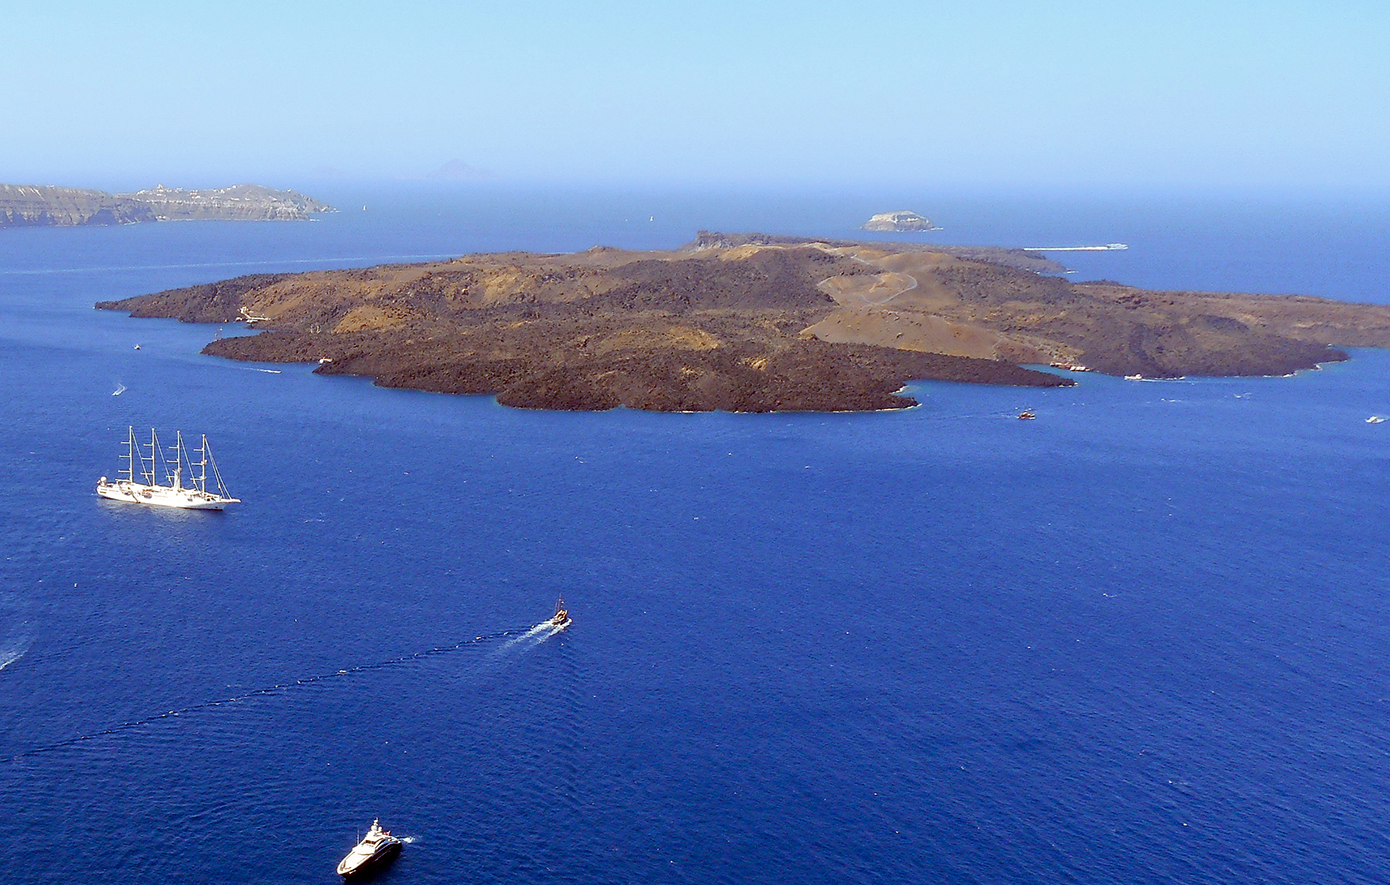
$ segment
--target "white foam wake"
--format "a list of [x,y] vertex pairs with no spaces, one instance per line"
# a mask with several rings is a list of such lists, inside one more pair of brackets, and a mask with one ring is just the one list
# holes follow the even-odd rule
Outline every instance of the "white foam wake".
[[27,651],[29,646],[28,640],[20,640],[19,642],[9,645],[4,648],[0,648],[0,671],[5,670],[9,666],[22,658]]
[[534,626],[521,635],[511,638],[498,649],[499,654],[521,643],[535,645],[562,631],[568,627],[570,622],[560,625],[554,624],[553,620],[548,620]]

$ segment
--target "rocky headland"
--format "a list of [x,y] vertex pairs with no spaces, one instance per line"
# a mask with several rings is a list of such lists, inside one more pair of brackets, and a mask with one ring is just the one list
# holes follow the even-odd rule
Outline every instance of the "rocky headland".
[[332,207],[294,191],[273,189],[257,185],[239,185],[225,188],[193,190],[160,186],[131,193],[112,194],[101,191],[47,186],[0,185],[0,227],[109,225],[178,220],[266,220],[281,221],[308,220],[319,214],[337,211]]
[[317,373],[371,376],[380,385],[455,393],[494,394],[502,404],[529,408],[770,411],[890,409],[915,404],[900,388],[912,378],[1033,386],[1070,385],[1064,376],[1023,367],[1042,363],[1123,375],[1280,375],[1347,356],[1335,346],[1390,346],[1390,307],[1303,297],[1148,291],[1112,282],[1075,284],[1037,272],[1060,267],[1021,250],[948,248],[702,232],[694,243],[673,251],[639,252],[602,248],[562,256],[513,253],[469,255],[451,261],[350,270],[249,276],[96,305],[142,317],[173,317],[189,322],[251,321],[262,334],[214,340],[203,352],[234,359],[281,362],[319,362]]

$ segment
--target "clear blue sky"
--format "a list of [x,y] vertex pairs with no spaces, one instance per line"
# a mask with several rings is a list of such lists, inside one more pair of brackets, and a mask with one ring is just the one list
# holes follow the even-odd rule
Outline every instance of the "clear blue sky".
[[1390,187],[1390,2],[1007,2],[756,2],[410,2],[7,2],[0,16],[0,181],[117,187],[132,184],[290,183],[325,174],[380,180],[419,178],[453,159],[490,171],[501,181],[702,185],[1299,188]]

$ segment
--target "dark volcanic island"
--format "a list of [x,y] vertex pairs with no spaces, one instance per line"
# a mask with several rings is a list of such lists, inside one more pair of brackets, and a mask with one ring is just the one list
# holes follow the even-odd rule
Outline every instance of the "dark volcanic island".
[[1390,346],[1390,306],[1354,304],[1307,297],[1147,291],[1111,282],[1073,283],[1045,274],[1062,268],[1033,254],[1014,250],[821,241],[765,236],[702,233],[693,244],[675,251],[637,252],[600,248],[577,254],[482,253],[444,262],[290,274],[256,275],[98,304],[98,308],[197,322],[251,322],[262,334],[214,340],[203,352],[238,360],[320,363],[317,373],[371,376],[385,386],[464,394],[494,394],[505,406],[593,411],[617,407],[667,411],[876,410],[914,405],[900,390],[911,379],[1031,386],[1070,386],[1066,377],[1021,366],[1043,364],[1123,375],[1280,375],[1347,357],[1334,346]]

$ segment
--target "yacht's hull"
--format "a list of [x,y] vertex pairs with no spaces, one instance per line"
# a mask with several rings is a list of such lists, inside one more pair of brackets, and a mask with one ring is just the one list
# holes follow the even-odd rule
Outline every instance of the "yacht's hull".
[[337,874],[346,879],[365,874],[391,861],[400,850],[401,842],[391,837],[389,840],[377,846],[374,852],[368,855],[354,851],[340,863],[337,869]]
[[151,506],[201,510],[222,510],[229,504],[240,503],[239,499],[222,497],[194,489],[132,483],[128,481],[100,482],[96,487],[97,495],[107,499]]

